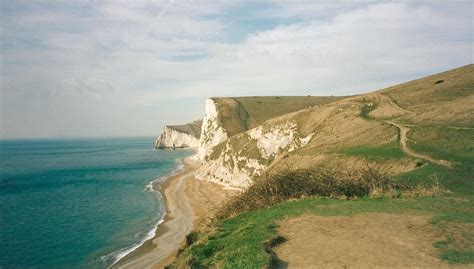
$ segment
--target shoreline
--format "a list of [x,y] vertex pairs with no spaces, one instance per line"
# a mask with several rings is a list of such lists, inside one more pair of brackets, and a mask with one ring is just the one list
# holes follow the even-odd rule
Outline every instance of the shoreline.
[[[144,245],[148,241],[155,238],[159,227],[165,220],[167,214],[166,203],[165,199],[160,189],[159,185],[167,181],[172,177],[176,175],[184,169],[183,160],[185,159],[177,159],[178,166],[174,170],[167,175],[155,179],[149,182],[145,187],[145,191],[150,192],[157,192],[161,199],[163,203],[161,207],[163,210],[163,215],[154,226],[153,228],[148,231],[147,235],[140,243],[133,245],[124,251],[120,252],[119,253],[112,264],[107,267],[112,268],[122,260],[136,250]],[[110,255],[115,253],[111,253]]]
[[[162,268],[172,262],[176,256],[180,248],[184,246],[186,235],[198,228],[202,220],[212,215],[212,211],[237,192],[234,190],[225,189],[222,185],[208,181],[198,180],[194,177],[195,172],[201,165],[190,157],[181,160],[182,164],[182,168],[174,172],[163,181],[157,182],[153,182],[153,189],[162,195],[165,208],[165,215],[161,222],[158,223],[153,237],[147,240],[113,264],[110,268]],[[208,198],[212,196],[212,200]]]

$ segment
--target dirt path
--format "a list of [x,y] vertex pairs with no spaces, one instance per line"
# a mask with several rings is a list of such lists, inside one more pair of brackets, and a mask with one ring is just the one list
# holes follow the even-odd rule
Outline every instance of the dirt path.
[[[474,127],[468,127],[450,126],[439,126],[432,125],[434,126],[421,126],[423,127],[427,127],[444,128],[450,129],[463,130],[474,130]],[[409,124],[405,124],[402,126],[409,127],[417,127],[422,125]]]
[[288,268],[423,268],[464,268],[461,266],[454,266],[438,259],[438,251],[432,244],[442,239],[439,231],[429,224],[430,217],[422,215],[394,214],[382,213],[369,213],[350,216],[328,216],[305,215],[285,220],[279,223],[278,233],[289,240],[274,249],[280,259],[287,263]]
[[430,157],[430,156],[418,153],[415,152],[409,149],[407,145],[407,134],[410,129],[407,127],[399,124],[392,121],[384,121],[396,127],[400,130],[400,141],[402,148],[403,152],[413,157],[425,160],[429,162],[444,166],[450,168],[452,167],[452,163],[448,161],[444,160],[438,160]]
[[[438,160],[431,157],[427,155],[415,152],[409,149],[407,145],[407,134],[410,129],[407,127],[414,127],[418,125],[412,125],[406,124],[402,125],[393,121],[377,119],[378,118],[371,117],[371,119],[388,123],[393,126],[394,126],[400,130],[400,142],[402,147],[402,151],[411,156],[417,158],[425,160],[429,162],[444,166],[449,168],[453,167],[451,162],[444,160]],[[397,110],[402,111],[405,113],[413,113],[413,112],[401,107],[388,96],[379,93],[375,95],[384,100],[391,106]],[[447,126],[442,126],[446,128],[459,129],[474,129],[474,128],[467,127]],[[434,127],[442,127],[440,126],[431,126]]]

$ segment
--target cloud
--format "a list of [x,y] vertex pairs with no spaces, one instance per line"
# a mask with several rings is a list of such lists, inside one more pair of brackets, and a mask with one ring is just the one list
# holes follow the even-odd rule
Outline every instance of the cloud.
[[[92,135],[106,135],[108,126],[112,135],[155,134],[165,123],[191,120],[202,114],[200,102],[209,96],[263,95],[297,95],[301,94],[332,95],[360,93],[472,62],[472,3],[414,3],[372,2],[327,4],[319,3],[262,2],[262,4],[248,4],[228,1],[216,2],[171,1],[139,2],[7,2],[2,15],[2,132],[5,137],[38,136],[69,134]],[[189,101],[191,109],[169,113],[170,104],[179,105]],[[24,127],[21,122],[31,122],[38,129]],[[54,124],[46,121],[56,113]],[[34,100],[24,101],[27,95]],[[67,127],[73,121],[75,128]],[[134,122],[133,129],[127,124]]]
[[197,78],[187,85],[181,85],[177,92],[186,95],[205,93],[209,95],[258,94],[346,94],[359,93],[397,82],[402,78],[408,79],[472,62],[469,54],[472,47],[472,40],[463,40],[471,31],[469,17],[458,17],[454,14],[445,14],[429,7],[415,6],[405,3],[384,3],[360,7],[322,22],[318,20],[310,20],[277,27],[271,30],[249,34],[242,43],[223,45],[215,50],[212,58],[201,60],[199,64],[207,68],[198,73]]

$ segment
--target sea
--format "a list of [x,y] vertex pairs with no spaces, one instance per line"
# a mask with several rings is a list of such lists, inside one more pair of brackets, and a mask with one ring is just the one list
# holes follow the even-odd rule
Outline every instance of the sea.
[[180,160],[194,153],[190,150],[155,150],[153,137],[139,138],[62,139],[18,140],[0,140],[0,267],[16,267],[106,268],[153,236],[155,228],[163,219],[165,210],[162,195],[158,192],[153,190],[151,182],[162,180],[182,167]]

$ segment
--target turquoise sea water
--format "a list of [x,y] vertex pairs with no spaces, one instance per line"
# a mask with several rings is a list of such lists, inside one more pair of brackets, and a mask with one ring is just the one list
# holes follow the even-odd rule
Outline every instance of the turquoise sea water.
[[160,194],[149,190],[146,186],[153,180],[168,175],[179,166],[179,159],[192,154],[191,150],[158,151],[153,148],[153,138],[113,138],[103,139],[0,140],[0,267],[90,267],[102,268],[112,264],[117,257],[139,244],[147,237],[162,217],[163,208]]

